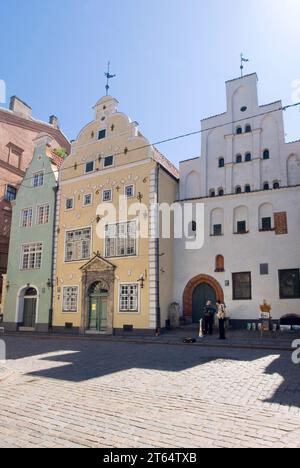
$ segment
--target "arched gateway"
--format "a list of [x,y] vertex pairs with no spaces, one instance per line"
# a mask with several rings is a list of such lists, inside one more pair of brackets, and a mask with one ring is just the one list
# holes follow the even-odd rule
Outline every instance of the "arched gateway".
[[220,301],[224,301],[224,293],[222,287],[212,276],[202,274],[197,276],[190,280],[186,287],[184,291],[183,298],[183,302],[184,316],[186,319],[195,323],[198,323],[201,318],[203,318],[203,309],[207,301],[210,300],[214,303],[218,300]]

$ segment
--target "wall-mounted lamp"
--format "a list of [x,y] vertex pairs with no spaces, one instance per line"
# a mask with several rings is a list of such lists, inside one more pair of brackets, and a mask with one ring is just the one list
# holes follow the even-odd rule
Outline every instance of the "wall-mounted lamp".
[[8,280],[6,284],[6,288],[8,291],[10,287],[10,283]]
[[49,289],[52,288],[52,282],[50,278],[49,278],[47,282],[47,286]]

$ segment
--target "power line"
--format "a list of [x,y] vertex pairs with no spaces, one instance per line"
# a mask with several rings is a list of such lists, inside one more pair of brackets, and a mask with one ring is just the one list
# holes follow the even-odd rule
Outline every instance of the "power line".
[[[241,123],[246,121],[252,119],[272,114],[273,113],[281,111],[285,111],[291,108],[295,107],[300,106],[300,102],[286,106],[282,106],[277,109],[272,110],[246,117],[211,127],[179,135],[152,143],[151,143],[134,148],[130,149],[126,148],[121,152],[113,154],[114,156],[118,156],[130,153],[136,151],[138,151],[170,142],[175,141],[197,135],[231,125]],[[64,168],[58,169],[59,173],[72,168],[72,165]],[[82,163],[77,163],[77,168],[86,165],[86,162]],[[24,178],[22,182],[28,180],[32,180],[32,177],[28,178]],[[33,187],[29,186],[22,185],[22,187],[31,189]],[[53,171],[43,174],[46,175],[53,174]],[[0,186],[0,188],[6,186],[6,184]]]

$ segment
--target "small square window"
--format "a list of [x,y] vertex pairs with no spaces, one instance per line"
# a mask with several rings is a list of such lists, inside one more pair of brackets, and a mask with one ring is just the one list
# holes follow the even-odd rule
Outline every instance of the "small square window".
[[222,226],[221,224],[217,224],[213,226],[213,235],[216,236],[221,236],[222,234]]
[[92,204],[92,195],[90,194],[85,194],[84,197],[84,202],[83,200],[84,206],[88,206]]
[[104,190],[103,193],[103,200],[104,202],[108,202],[112,200],[112,190]]
[[72,210],[74,207],[74,200],[73,198],[69,198],[67,199],[66,200],[66,210]]
[[101,129],[98,133],[98,140],[101,140],[106,138],[106,131],[104,128],[102,131]]
[[241,221],[237,222],[237,233],[240,234],[245,234],[247,232],[246,225],[246,221]]
[[271,231],[272,229],[272,221],[271,217],[264,217],[266,218],[262,218],[262,231]]
[[15,200],[16,198],[17,193],[17,189],[15,187],[8,185],[6,189],[5,196],[5,200],[10,202]]
[[269,273],[269,264],[260,264],[260,275],[268,275]]
[[130,185],[125,187],[125,196],[128,198],[132,198],[134,195],[134,186],[132,185]]
[[108,167],[113,166],[114,161],[114,157],[112,156],[107,156],[109,157],[105,157],[104,162],[104,167]]
[[92,161],[87,163],[86,164],[85,169],[85,173],[89,173],[94,172],[94,165],[95,165],[94,161]]

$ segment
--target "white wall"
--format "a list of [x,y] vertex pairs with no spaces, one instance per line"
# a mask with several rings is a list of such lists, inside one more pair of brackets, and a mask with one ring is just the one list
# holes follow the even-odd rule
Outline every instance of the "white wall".
[[[227,196],[216,199],[201,200],[205,205],[205,243],[203,248],[199,250],[185,250],[185,240],[175,240],[175,247],[174,258],[175,266],[174,299],[182,306],[182,298],[185,287],[192,278],[200,274],[208,274],[217,280],[223,288],[227,305],[232,319],[257,319],[259,312],[259,306],[264,299],[271,302],[273,309],[273,318],[279,318],[287,314],[300,314],[300,299],[288,300],[279,300],[279,289],[278,270],[300,268],[300,258],[299,237],[300,215],[299,205],[300,187],[248,194]],[[271,204],[276,212],[287,211],[288,217],[288,235],[276,235],[274,231],[268,232],[260,232],[259,219],[260,207],[264,204]],[[252,272],[252,301],[232,301],[232,273]],[[233,235],[234,211],[237,206],[244,206],[248,208],[249,216],[249,233],[244,235]],[[224,235],[220,237],[210,237],[210,226],[211,212],[216,208],[224,210]],[[215,259],[216,255],[223,255],[225,259],[225,273],[215,273]],[[269,276],[260,276],[260,265],[264,263],[269,263]],[[225,286],[226,281],[230,281],[230,286]]]

